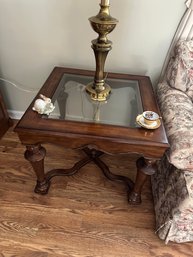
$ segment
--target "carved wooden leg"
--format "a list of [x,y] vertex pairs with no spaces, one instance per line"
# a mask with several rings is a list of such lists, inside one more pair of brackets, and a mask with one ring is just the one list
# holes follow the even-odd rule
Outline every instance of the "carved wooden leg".
[[148,175],[151,175],[155,173],[155,164],[156,160],[152,159],[146,159],[142,157],[138,159],[136,163],[137,169],[137,174],[135,184],[133,189],[129,194],[128,200],[130,204],[136,205],[141,203],[141,192],[144,184],[147,179]]
[[47,182],[46,179],[44,171],[44,160],[46,153],[46,149],[39,144],[37,145],[32,145],[26,146],[26,150],[24,155],[26,159],[30,162],[36,174],[37,178],[37,183],[35,189],[34,188],[35,193],[41,194],[45,194],[48,192],[50,184],[50,182]]

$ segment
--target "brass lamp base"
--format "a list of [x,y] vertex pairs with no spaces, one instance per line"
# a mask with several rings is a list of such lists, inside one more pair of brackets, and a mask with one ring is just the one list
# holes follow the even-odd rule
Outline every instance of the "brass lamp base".
[[98,33],[98,38],[94,40],[92,40],[92,48],[95,54],[96,68],[95,74],[94,81],[90,83],[86,86],[86,91],[89,95],[92,100],[99,101],[106,101],[111,91],[111,89],[109,85],[105,83],[104,73],[104,69],[105,61],[109,51],[110,51],[112,47],[112,43],[107,37],[108,34],[113,31],[118,21],[110,15],[109,10],[109,1],[101,1],[99,13],[95,16],[89,18],[90,23],[94,31]]
[[86,91],[90,96],[91,99],[95,101],[106,101],[109,96],[109,95],[111,91],[111,87],[107,84],[105,82],[103,89],[97,92],[96,88],[94,86],[92,81],[91,83],[89,83],[86,87]]

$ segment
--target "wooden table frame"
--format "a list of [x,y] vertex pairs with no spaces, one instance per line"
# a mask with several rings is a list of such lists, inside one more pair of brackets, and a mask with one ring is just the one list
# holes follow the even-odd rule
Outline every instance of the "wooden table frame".
[[[89,162],[92,161],[99,166],[107,178],[114,180],[120,180],[126,183],[128,187],[128,199],[130,204],[139,204],[141,201],[141,191],[148,175],[152,175],[156,169],[156,161],[162,157],[166,149],[169,147],[163,124],[157,130],[149,130],[142,128],[132,128],[120,126],[116,126],[97,123],[79,122],[66,120],[46,119],[32,110],[35,100],[42,94],[48,97],[52,97],[64,73],[81,75],[94,76],[94,72],[77,69],[73,69],[60,67],[55,67],[45,83],[17,125],[15,129],[21,141],[26,147],[25,158],[30,162],[37,177],[37,183],[35,188],[35,192],[41,194],[47,194],[52,177],[57,176],[62,176],[71,175],[78,171],[83,166]],[[86,153],[86,158],[78,162],[70,169],[55,169],[46,173],[44,171],[44,160],[46,153],[46,149],[41,145],[47,143],[59,144],[67,148],[75,149],[80,148]],[[122,154],[137,153],[140,157],[137,161],[137,174],[135,183],[125,176],[119,176],[111,173],[106,164],[99,157],[103,154]],[[125,74],[109,73],[107,77],[111,78],[129,80],[138,80],[142,103],[144,110],[151,110],[160,114],[154,95],[151,83],[149,77],[145,76],[129,75]]]
[[0,93],[0,138],[4,137],[3,136],[9,128],[9,127],[13,125],[13,121],[9,118],[5,104],[1,92]]

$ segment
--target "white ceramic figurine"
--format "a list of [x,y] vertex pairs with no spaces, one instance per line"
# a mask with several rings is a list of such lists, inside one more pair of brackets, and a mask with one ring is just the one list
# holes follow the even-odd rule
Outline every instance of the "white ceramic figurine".
[[51,104],[51,99],[41,94],[40,95],[40,99],[38,99],[36,100],[32,109],[40,114],[44,114],[49,115],[54,109],[55,107],[52,102]]

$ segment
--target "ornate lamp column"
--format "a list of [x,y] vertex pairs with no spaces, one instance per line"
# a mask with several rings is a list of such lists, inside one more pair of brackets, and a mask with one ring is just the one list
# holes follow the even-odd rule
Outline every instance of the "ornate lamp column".
[[108,40],[107,36],[115,27],[118,22],[115,18],[111,17],[109,11],[109,0],[101,0],[100,9],[99,14],[90,18],[89,19],[90,23],[94,31],[98,33],[99,34],[98,38],[92,41],[92,47],[95,55],[96,67],[94,81],[90,83],[86,86],[86,92],[90,95],[92,100],[102,101],[106,100],[111,90],[110,86],[109,85],[105,83],[104,76],[104,71],[105,61],[108,53],[112,48],[112,41]]

